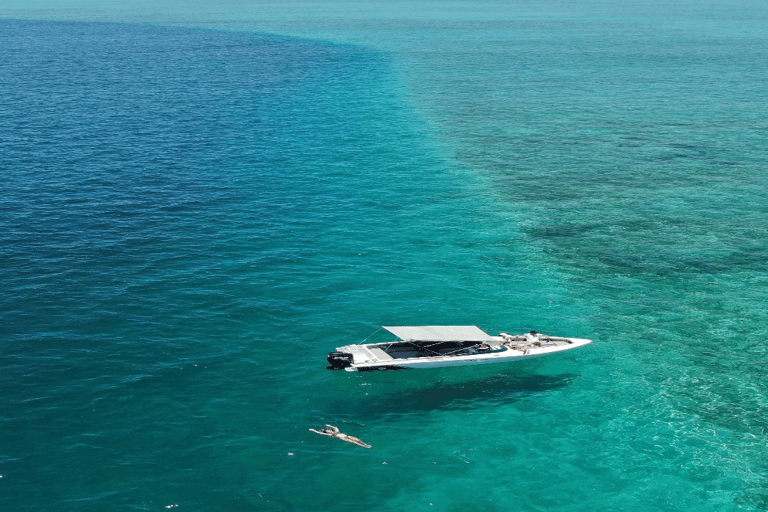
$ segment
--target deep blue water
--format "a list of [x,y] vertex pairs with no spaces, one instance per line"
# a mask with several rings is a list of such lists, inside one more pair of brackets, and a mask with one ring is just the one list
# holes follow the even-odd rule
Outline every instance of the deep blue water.
[[[4,510],[261,510],[762,510],[768,508],[766,395],[768,155],[764,142],[768,127],[768,12],[757,3],[622,7],[589,2],[581,11],[568,4],[337,4],[318,2],[298,10],[276,6],[172,7],[46,11],[11,5],[1,12],[0,29],[0,421],[0,506]],[[324,357],[333,347],[361,340],[384,324],[477,324],[492,332],[530,330],[592,338],[596,343],[568,357],[498,369],[355,375],[325,371]],[[332,423],[374,445],[371,451],[312,434],[306,429]]]

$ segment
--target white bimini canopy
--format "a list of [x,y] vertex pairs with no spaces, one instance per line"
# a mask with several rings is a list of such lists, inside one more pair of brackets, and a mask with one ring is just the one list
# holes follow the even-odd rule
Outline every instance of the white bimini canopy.
[[471,341],[488,342],[496,340],[476,326],[386,326],[382,327],[405,341]]

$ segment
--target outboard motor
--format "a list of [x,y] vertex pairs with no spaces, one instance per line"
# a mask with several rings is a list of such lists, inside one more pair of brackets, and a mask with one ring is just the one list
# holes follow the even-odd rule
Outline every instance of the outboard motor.
[[336,370],[340,370],[345,368],[351,366],[353,359],[353,355],[348,353],[342,352],[332,352],[328,355],[327,360],[331,366],[327,369]]

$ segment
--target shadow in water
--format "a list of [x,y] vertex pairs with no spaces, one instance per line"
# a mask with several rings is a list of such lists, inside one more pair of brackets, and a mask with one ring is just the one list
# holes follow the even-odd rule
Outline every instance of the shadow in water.
[[553,375],[537,373],[530,369],[503,374],[492,372],[485,375],[476,373],[464,373],[453,370],[421,370],[410,372],[382,372],[386,375],[368,375],[350,379],[348,391],[343,398],[333,400],[329,405],[329,414],[337,416],[370,417],[427,412],[439,409],[467,409],[483,405],[512,403],[534,395],[565,387],[577,378],[577,374],[568,373]]

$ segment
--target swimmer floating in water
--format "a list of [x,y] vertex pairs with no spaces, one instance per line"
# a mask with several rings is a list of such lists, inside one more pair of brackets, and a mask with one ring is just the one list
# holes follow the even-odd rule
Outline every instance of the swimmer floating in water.
[[364,442],[358,438],[353,436],[350,436],[341,432],[338,427],[331,425],[326,424],[326,428],[320,430],[310,429],[309,430],[318,434],[337,438],[341,440],[361,446],[367,448],[371,448],[371,445]]

